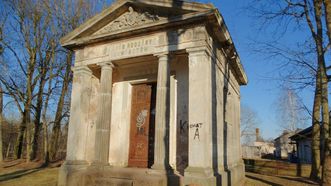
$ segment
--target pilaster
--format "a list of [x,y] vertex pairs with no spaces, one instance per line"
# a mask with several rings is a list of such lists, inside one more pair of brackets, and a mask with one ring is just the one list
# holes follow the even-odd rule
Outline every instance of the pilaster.
[[212,124],[212,67],[212,60],[208,48],[204,47],[196,47],[198,48],[187,49],[189,56],[189,96],[189,104],[188,108],[189,114],[189,153],[189,164],[184,173],[185,184],[216,185],[216,180],[214,176],[213,163],[213,159],[218,157],[213,155]]
[[85,151],[86,153],[86,141],[87,133],[86,129],[88,125],[88,117],[89,105],[91,90],[91,85],[92,71],[86,66],[80,66],[78,67],[73,67],[73,76],[74,74],[73,80],[71,102],[71,110],[70,121],[68,132],[67,154],[66,158],[67,162],[79,162],[79,164],[85,164],[86,162]]

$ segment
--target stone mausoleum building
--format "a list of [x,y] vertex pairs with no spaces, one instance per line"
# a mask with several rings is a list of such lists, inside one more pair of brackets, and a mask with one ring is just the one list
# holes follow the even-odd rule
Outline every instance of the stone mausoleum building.
[[190,2],[170,0],[118,0],[110,7],[86,22],[62,39],[62,46],[75,51],[74,77],[72,91],[71,111],[66,160],[60,171],[59,185],[119,185],[128,186],[189,185],[241,185],[244,177],[244,166],[241,158],[240,139],[240,85],[247,85],[247,79],[234,45],[221,14],[213,5]]

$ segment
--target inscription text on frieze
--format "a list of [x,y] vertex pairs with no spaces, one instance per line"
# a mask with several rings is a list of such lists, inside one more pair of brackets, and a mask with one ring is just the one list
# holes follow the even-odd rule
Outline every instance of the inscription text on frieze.
[[76,61],[85,61],[95,59],[99,59],[105,58],[113,60],[138,56],[149,54],[153,54],[154,52],[155,47],[158,46],[158,37],[154,36],[153,37],[149,37],[136,39],[127,40],[116,43],[106,44],[98,46],[86,47],[82,52],[78,50],[77,52],[76,50]]
[[112,59],[116,59],[121,58],[128,57],[153,53],[154,48],[157,44],[157,38],[155,37],[151,37],[153,38],[146,38],[134,40],[123,43],[114,44],[109,46],[108,50],[110,55]]

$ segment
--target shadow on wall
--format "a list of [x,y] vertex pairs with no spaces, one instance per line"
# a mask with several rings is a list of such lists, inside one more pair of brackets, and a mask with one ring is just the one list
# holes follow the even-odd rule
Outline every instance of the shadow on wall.
[[[170,132],[170,124],[169,120],[170,112],[170,91],[168,88],[167,93],[167,102],[166,100],[167,108],[166,115],[167,113],[166,130],[166,134],[164,140],[164,142],[166,145],[165,153],[166,155],[164,162],[170,172],[173,173],[173,171],[169,164],[170,156],[169,158],[170,152],[170,146],[169,142]],[[181,34],[179,33],[172,32],[168,30],[167,33],[168,49],[169,53],[171,49],[170,46],[171,48],[170,42],[173,45],[175,50],[179,49],[178,48],[179,40],[178,36]],[[180,184],[180,178],[177,176],[167,174],[167,185],[170,186]],[[172,5],[171,8],[174,7],[182,8],[184,2],[180,1],[172,1]],[[170,65],[168,62],[168,71],[168,78],[170,78]],[[168,79],[167,84],[168,82],[167,87],[170,87],[170,79]],[[171,60],[170,56],[168,56],[168,60]],[[172,15],[168,15],[169,18]],[[170,55],[170,54],[171,53],[167,54]]]
[[212,51],[212,58],[211,71],[212,95],[211,94],[212,100],[212,142],[213,146],[212,150],[213,160],[212,164],[214,172],[214,176],[216,177],[216,181],[217,185],[221,185],[222,184],[221,177],[218,170],[218,164],[219,166],[218,157],[218,135],[217,116],[217,103],[221,100],[217,100],[217,83],[216,70],[217,58],[216,54],[217,54],[216,44],[214,43],[213,42]]
[[231,173],[228,169],[229,166],[228,161],[228,125],[227,120],[228,122],[227,115],[227,110],[229,90],[229,81],[230,75],[229,70],[229,63],[227,60],[225,63],[224,86],[223,89],[223,110],[224,122],[223,124],[224,128],[223,139],[224,145],[223,143],[224,160],[224,164],[225,170],[228,174],[227,175],[228,185],[231,186]]

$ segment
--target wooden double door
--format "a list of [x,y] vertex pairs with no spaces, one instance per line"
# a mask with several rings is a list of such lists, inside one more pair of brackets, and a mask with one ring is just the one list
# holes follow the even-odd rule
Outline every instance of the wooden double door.
[[147,168],[152,166],[154,158],[154,149],[155,117],[155,112],[156,90],[156,84],[140,84],[138,85],[134,85],[132,91],[132,98],[130,126],[130,140],[129,153],[128,166],[131,167]]

